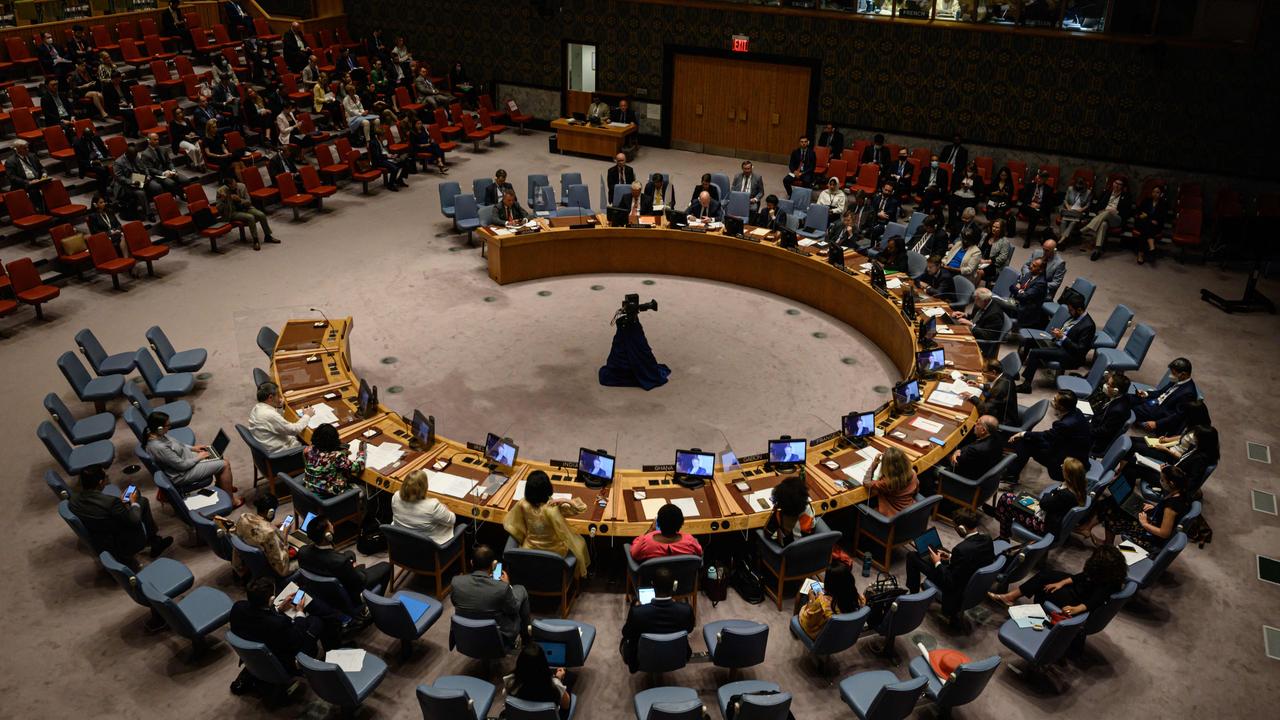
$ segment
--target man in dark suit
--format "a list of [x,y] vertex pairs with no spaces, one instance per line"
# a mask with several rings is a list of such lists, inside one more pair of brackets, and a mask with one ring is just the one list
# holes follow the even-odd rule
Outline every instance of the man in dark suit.
[[337,579],[342,585],[353,606],[363,607],[362,590],[380,587],[386,588],[391,578],[393,567],[387,562],[380,562],[370,566],[355,565],[355,555],[350,552],[339,552],[333,546],[333,524],[326,518],[316,516],[308,526],[307,533],[310,543],[299,550],[297,557],[299,568],[314,574]]
[[841,159],[844,148],[844,137],[842,133],[834,128],[833,124],[827,123],[819,137],[818,142],[818,147],[827,147],[829,150],[829,160]]
[[109,165],[111,158],[109,151],[93,126],[89,125],[81,132],[74,145],[79,177],[92,176],[97,182],[98,193],[106,193],[111,175]]
[[[974,427],[974,432],[966,438],[966,442],[948,457],[945,466],[949,471],[975,481],[1002,460],[1005,442],[999,435],[999,421],[992,415],[981,415]],[[920,494],[926,497],[936,494],[938,481],[935,473],[927,472],[920,475]]]
[[770,194],[764,198],[764,205],[751,219],[751,223],[758,227],[768,228],[772,230],[784,228],[786,219],[782,212],[778,209],[779,199],[774,195]]
[[708,191],[702,191],[695,201],[687,208],[686,215],[692,220],[696,220],[700,222],[708,222],[722,219],[721,205],[713,199]]
[[799,147],[791,152],[788,164],[788,174],[782,179],[786,193],[790,195],[793,184],[798,183],[803,187],[808,187],[812,184],[814,170],[816,166],[816,159],[814,151],[809,147],[809,138],[802,135],[799,139]]
[[937,155],[941,162],[950,164],[954,172],[961,173],[968,163],[968,151],[961,143],[961,136],[957,132],[953,137],[953,142],[942,149]]
[[[639,222],[639,216],[645,214],[646,199],[642,187],[638,181],[631,183],[627,194],[620,198],[620,202],[612,207],[616,208],[626,213],[628,217],[628,222]],[[651,207],[649,212],[652,212]]]
[[900,204],[894,192],[893,182],[887,181],[882,184],[882,191],[870,201],[870,209],[872,213],[868,226],[867,235],[873,242],[877,242],[884,233],[887,228],[888,223],[897,221],[900,208]]
[[[670,569],[660,568],[654,572],[652,580],[655,597],[647,604],[636,604],[630,608],[622,630],[620,653],[632,673],[639,671],[637,654],[640,636],[645,633],[658,634],[681,632],[692,633],[695,626],[695,619],[692,607],[685,602],[677,602],[672,599],[675,581]],[[687,649],[687,656],[691,654],[691,649]]]
[[228,24],[236,37],[240,38],[251,37],[256,34],[252,18],[236,0],[227,0],[224,4]]
[[1019,393],[1030,393],[1036,372],[1046,363],[1057,362],[1063,370],[1075,369],[1085,364],[1086,355],[1092,347],[1096,333],[1095,323],[1086,311],[1083,297],[1078,292],[1065,292],[1063,301],[1068,309],[1068,319],[1062,327],[1051,330],[1052,344],[1041,346],[1036,340],[1028,339],[1024,341],[1021,350],[1024,363],[1021,381],[1017,388]]
[[915,234],[906,245],[907,249],[918,253],[926,258],[936,255],[941,256],[945,254],[952,242],[943,230],[939,230],[939,222],[935,216],[928,216]]
[[613,166],[608,169],[606,179],[606,187],[609,194],[609,200],[612,200],[613,188],[617,185],[623,184],[628,185],[635,181],[636,177],[634,169],[626,163],[626,154],[619,152],[615,157],[615,162]]
[[1101,406],[1094,405],[1094,413],[1090,420],[1091,446],[1091,455],[1095,457],[1103,456],[1112,443],[1124,430],[1126,422],[1135,405],[1143,401],[1135,394],[1128,393],[1132,383],[1122,371],[1108,371],[1102,390],[1103,398]]
[[74,115],[73,111],[74,105],[61,94],[59,82],[51,78],[45,84],[40,94],[41,108],[44,127],[68,126],[74,123]]
[[291,24],[289,31],[285,32],[282,38],[283,52],[286,63],[293,73],[299,73],[306,65],[311,54],[311,50],[306,44],[300,23],[296,21]]
[[865,148],[860,159],[862,164],[871,163],[875,164],[883,168],[889,164],[890,160],[887,149],[884,145],[884,136],[881,134],[876,134],[873,139],[873,144]]
[[995,302],[989,288],[980,288],[975,291],[973,305],[967,315],[959,311],[952,311],[953,320],[958,324],[969,327],[976,340],[997,340],[1003,327],[1003,313]]
[[907,555],[906,585],[910,592],[919,592],[922,574],[939,590],[943,615],[951,622],[955,622],[966,585],[977,571],[995,561],[994,545],[991,537],[981,531],[981,519],[977,512],[968,508],[959,508],[952,515],[956,531],[963,539],[949,551],[929,548],[927,559],[917,552],[909,551]]
[[634,110],[630,108],[628,100],[623,99],[619,101],[618,107],[613,110],[610,116],[611,122],[615,123],[634,124],[638,124],[638,117]]
[[921,170],[916,189],[916,195],[922,208],[931,209],[941,204],[949,188],[949,178],[946,169],[939,166],[940,162],[937,155],[932,155],[929,165]]
[[1017,483],[1022,470],[1030,459],[1034,459],[1045,467],[1050,478],[1056,482],[1062,482],[1061,463],[1068,457],[1073,457],[1088,465],[1091,442],[1089,421],[1078,408],[1076,396],[1069,391],[1059,391],[1050,402],[1051,412],[1054,419],[1049,430],[1018,433],[1010,437],[1010,443],[1018,456],[1010,466],[1006,482]]
[[830,225],[827,234],[827,240],[830,244],[846,248],[855,248],[860,237],[859,228],[855,225],[855,214],[847,210],[842,214],[840,223]]
[[493,182],[486,187],[480,200],[480,205],[496,205],[504,193],[509,190],[514,192],[514,188],[507,180],[507,172],[503,169],[498,169],[495,173]]
[[744,192],[748,194],[750,214],[756,212],[759,208],[760,203],[764,197],[763,179],[754,173],[752,162],[748,160],[741,163],[741,172],[735,175],[730,184],[730,192]]
[[[326,649],[335,648],[340,640],[341,626],[340,614],[317,598],[305,597],[300,608],[288,598],[278,608],[274,603],[277,591],[271,579],[260,577],[249,582],[246,588],[246,599],[234,603],[230,615],[230,631],[245,640],[263,643],[289,673],[297,674],[295,657],[300,651],[316,658],[321,641]],[[286,611],[301,608],[303,614],[291,618]]]
[[519,204],[516,196],[513,191],[506,191],[497,205],[494,212],[497,219],[505,224],[510,223],[515,223],[523,221],[528,217],[527,213]]
[[497,580],[493,576],[496,558],[493,551],[489,546],[481,544],[475,547],[472,554],[472,570],[470,574],[454,576],[451,583],[452,588],[451,595],[456,615],[474,619],[493,619],[497,621],[499,632],[507,648],[514,648],[517,637],[526,636],[530,618],[528,594],[523,586],[511,586],[505,570]]
[[51,32],[44,32],[43,42],[37,46],[37,57],[45,75],[55,75],[60,78],[64,78],[75,68],[72,59],[63,56],[55,43]]
[[935,298],[950,300],[955,297],[954,281],[951,273],[942,267],[941,256],[937,254],[926,256],[926,268],[924,273],[915,280],[917,289],[921,292]]
[[141,491],[136,489],[128,498],[103,492],[107,479],[105,469],[95,466],[84,469],[79,477],[80,491],[69,500],[69,509],[84,525],[93,542],[95,551],[108,551],[121,563],[136,567],[134,555],[144,547],[149,547],[150,557],[156,558],[173,543],[172,537],[158,535],[147,498],[141,496]]
[[301,185],[301,178],[298,166],[298,157],[300,153],[300,147],[295,144],[288,144],[273,156],[267,165],[272,178],[285,173],[291,174],[297,184]]
[[666,208],[668,194],[670,189],[661,173],[653,173],[649,181],[644,185],[642,210],[646,215]]
[[1023,188],[1020,207],[1020,213],[1026,218],[1028,223],[1024,236],[1023,248],[1029,247],[1034,237],[1035,231],[1040,222],[1047,220],[1055,205],[1054,199],[1055,193],[1052,187],[1048,186],[1048,173],[1041,169],[1036,175],[1034,182],[1028,184]]
[[87,217],[87,223],[90,233],[106,233],[112,241],[119,247],[122,230],[122,226],[115,213],[110,210],[104,193],[96,193],[92,200],[92,208]]
[[1192,366],[1188,359],[1179,356],[1169,363],[1170,378],[1167,382],[1150,392],[1142,391],[1137,394],[1143,401],[1133,409],[1139,428],[1159,436],[1171,435],[1182,431],[1185,421],[1186,405],[1198,398],[1198,391],[1192,377]]
[[1003,364],[995,358],[986,361],[985,374],[993,379],[987,385],[982,396],[969,400],[978,407],[981,413],[995,417],[1001,425],[1018,425],[1020,421],[1020,411],[1016,401],[1017,394],[1015,389],[1014,378],[1004,373]]
[[914,169],[910,161],[906,147],[899,150],[897,159],[884,168],[880,175],[880,183],[892,183],[894,195],[901,197],[911,192],[911,185]]
[[1045,324],[1042,304],[1047,298],[1048,285],[1044,275],[1044,260],[1038,257],[1030,262],[1016,281],[1005,304],[1014,314],[1020,328],[1042,328]]

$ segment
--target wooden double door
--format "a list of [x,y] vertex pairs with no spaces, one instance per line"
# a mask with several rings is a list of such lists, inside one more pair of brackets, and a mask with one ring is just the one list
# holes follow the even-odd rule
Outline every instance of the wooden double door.
[[807,67],[753,61],[731,57],[712,57],[678,54],[673,59],[671,142],[673,147],[708,153],[776,161],[782,160],[798,145],[797,138],[808,131],[809,96],[812,70]]

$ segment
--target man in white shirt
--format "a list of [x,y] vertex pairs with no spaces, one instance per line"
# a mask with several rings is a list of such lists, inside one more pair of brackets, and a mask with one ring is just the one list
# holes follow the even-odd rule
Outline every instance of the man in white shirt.
[[248,426],[250,434],[271,453],[299,448],[302,444],[297,435],[306,428],[313,411],[309,407],[303,410],[298,421],[291,423],[285,419],[280,410],[283,406],[283,400],[275,383],[268,382],[260,385],[257,390],[257,403],[250,412]]

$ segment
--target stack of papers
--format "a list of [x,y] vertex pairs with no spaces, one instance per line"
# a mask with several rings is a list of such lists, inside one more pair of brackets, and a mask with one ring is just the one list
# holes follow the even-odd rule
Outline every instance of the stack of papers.
[[326,651],[324,661],[336,665],[345,672],[352,673],[361,671],[365,661],[366,651],[359,648],[344,648]]
[[940,325],[936,328],[936,332],[940,335],[953,335],[955,334],[952,328],[944,325]]
[[766,228],[759,227],[754,229],[749,233],[753,236],[760,237],[764,237],[769,234],[770,230]]
[[953,408],[957,408],[963,406],[963,400],[959,395],[936,388],[929,396],[926,402],[944,407]]
[[216,492],[207,495],[197,494],[185,498],[185,505],[189,511],[197,511],[215,505],[218,501],[218,497]]
[[814,245],[818,243],[818,240],[814,239],[806,238],[798,241],[797,245],[801,247],[809,247]]
[[[875,460],[882,453],[877,449],[870,446],[857,450],[855,454],[862,459],[851,466],[842,469],[842,472],[852,481],[858,485],[862,484],[871,462]],[[881,474],[881,470],[878,466],[872,480],[878,480]]]
[[333,408],[326,403],[322,402],[311,406],[313,413],[307,424],[307,428],[314,429],[324,424],[337,424],[339,420]]
[[1031,628],[1036,625],[1044,626],[1048,620],[1048,615],[1044,609],[1040,604],[1031,604],[1027,605],[1016,605],[1009,608],[1009,615],[1019,628]]
[[1118,548],[1126,560],[1127,565],[1131,566],[1148,557],[1149,553],[1143,548],[1135,544],[1128,539],[1124,539],[1118,544]]
[[696,502],[693,498],[645,498],[641,503],[646,519],[655,519],[659,509],[666,504],[673,504],[680,508],[686,518],[699,516],[699,511]]
[[1140,454],[1135,454],[1134,457],[1136,463],[1159,473],[1163,468],[1164,464],[1147,456]]
[[961,380],[955,380],[948,383],[941,383],[935,388],[935,392],[940,391],[956,395],[962,398],[967,397],[977,396],[981,394],[981,390],[972,386]]
[[886,281],[886,288],[891,290],[900,288],[902,285],[902,281],[898,278],[891,278]]
[[930,434],[935,434],[944,428],[943,424],[923,417],[916,417],[911,421],[911,425]]
[[630,123],[610,122],[608,126],[612,128],[625,128],[630,126]]
[[465,477],[428,470],[426,472],[428,476],[428,489],[433,493],[444,495],[461,499],[476,485],[475,481]]
[[[571,502],[573,497],[572,493],[552,492],[550,502]],[[526,481],[522,480],[517,482],[515,490],[514,499],[519,500],[523,498],[525,489]]]
[[942,307],[926,307],[921,312],[928,317],[939,317],[947,313],[947,309]]
[[508,236],[513,235],[513,230],[502,227],[492,226],[490,229],[493,234],[499,236]]
[[[395,442],[385,442],[377,445],[367,445],[366,467],[376,470],[390,465],[398,461],[404,455],[404,447]],[[348,442],[349,456],[353,461],[357,459],[359,452],[359,439]]]

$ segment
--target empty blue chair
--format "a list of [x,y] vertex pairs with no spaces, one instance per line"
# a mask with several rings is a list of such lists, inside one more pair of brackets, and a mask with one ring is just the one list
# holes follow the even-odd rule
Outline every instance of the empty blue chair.
[[1175,532],[1172,538],[1159,550],[1154,557],[1149,556],[1129,566],[1128,573],[1128,580],[1138,583],[1140,589],[1146,589],[1161,575],[1166,571],[1173,561],[1185,548],[1188,542],[1188,537],[1184,531],[1179,530]]
[[180,600],[171,599],[151,583],[143,582],[139,584],[146,600],[172,631],[192,642],[193,656],[203,649],[207,635],[228,622],[233,602],[225,593],[215,588],[204,586],[191,591]]
[[229,535],[224,527],[217,523],[201,512],[188,513],[197,538],[212,550],[216,556],[229,562],[232,560],[233,550]]
[[59,500],[69,500],[72,494],[72,490],[61,475],[57,471],[50,469],[46,469],[44,473],[44,477],[46,484]]
[[473,231],[481,226],[481,222],[479,218],[477,199],[473,195],[461,194],[455,197],[455,228],[466,231],[469,244],[472,240]]
[[630,203],[629,198],[631,193],[631,189],[629,184],[620,183],[613,186],[611,194],[612,205],[618,207],[630,207]]
[[508,720],[572,720],[576,713],[577,695],[570,694],[570,706],[565,715],[561,716],[558,703],[528,701],[508,695],[505,702],[504,717]]
[[1087,617],[1087,613],[1055,623],[1046,631],[1033,628],[1020,628],[1013,619],[1005,621],[999,629],[998,636],[1002,643],[1029,663],[1033,671],[1038,671],[1061,660],[1082,630]]
[[768,626],[758,622],[743,620],[723,620],[709,623],[703,626],[703,637],[714,665],[730,669],[738,669],[758,665],[764,662],[768,638]]
[[110,466],[114,459],[114,448],[110,440],[101,440],[77,447],[72,447],[58,429],[48,421],[42,421],[36,431],[37,436],[46,447],[50,454],[68,475],[77,475],[87,468],[94,466]]
[[924,691],[926,697],[946,713],[951,709],[974,701],[980,696],[994,674],[1000,663],[999,655],[961,664],[954,671],[952,675],[946,678],[939,678],[928,661],[924,656],[917,655],[909,662],[909,671],[913,677],[926,679]]
[[229,630],[225,634],[226,641],[233,649],[248,672],[258,681],[273,688],[278,692],[286,690],[295,682],[293,675],[280,661],[278,657],[263,643],[244,639]]
[[108,354],[91,330],[86,328],[79,331],[73,338],[97,376],[114,375],[125,375],[131,372],[134,367],[133,353],[124,353]]
[[496,621],[492,619],[476,619],[461,617],[455,612],[451,618],[450,632],[448,645],[451,650],[455,649],[467,657],[485,661],[499,659],[505,656],[506,650]]
[[711,183],[719,189],[719,197],[723,203],[730,195],[730,180],[728,174],[717,172],[711,173]]
[[[154,472],[153,480],[159,491],[164,494],[174,512],[175,516],[194,532],[194,521],[190,518],[194,514],[187,505],[187,499],[163,472]],[[224,516],[232,510],[232,499],[223,489],[216,487],[208,487],[216,496],[216,501],[212,504],[201,508],[198,512],[210,517],[220,515]]]
[[992,288],[993,295],[1007,299],[1018,276],[1018,272],[1011,267],[1007,266],[1002,268]]
[[801,627],[798,615],[792,617],[790,623],[790,631],[805,647],[813,655],[821,662],[826,658],[852,647],[860,637],[870,610],[870,606],[865,606],[853,612],[836,614],[831,616],[815,638],[810,638]]
[[441,210],[443,216],[451,220],[455,219],[455,199],[461,192],[459,183],[451,181],[446,182],[440,182],[438,185],[438,192]]
[[561,197],[567,200],[568,194],[568,189],[572,186],[582,184],[582,177],[580,173],[574,172],[566,172],[561,174],[560,183],[561,188],[560,193]]
[[416,689],[416,695],[425,720],[485,720],[492,705],[496,692],[495,686],[485,680],[468,676],[442,676],[430,684],[419,685]]
[[136,572],[126,565],[118,561],[110,552],[102,551],[99,555],[99,561],[107,572],[127,594],[133,600],[140,606],[150,608],[151,606],[141,588],[144,583],[149,584],[165,597],[172,598],[182,594],[192,587],[194,580],[193,574],[182,562],[169,558],[157,558]]
[[295,657],[299,667],[314,693],[324,700],[339,707],[347,714],[352,714],[376,688],[386,675],[388,668],[385,662],[373,654],[366,654],[361,668],[353,672],[347,672],[335,664],[317,660],[306,654],[301,652]]
[[874,670],[857,673],[840,681],[840,696],[860,720],[902,720],[910,715],[925,689],[928,680],[922,677],[914,677],[909,680],[902,681],[892,672],[884,670]]
[[419,593],[407,591],[398,591],[391,597],[385,597],[380,594],[365,590],[362,595],[372,617],[373,623],[385,634],[401,641],[401,658],[408,658],[412,653],[413,642],[422,636],[441,616],[443,607],[439,601]]
[[1098,350],[1096,354],[1106,358],[1113,369],[1128,371],[1135,371],[1140,369],[1154,339],[1155,335],[1154,329],[1144,323],[1140,323],[1135,326],[1122,350],[1114,348],[1106,348]]
[[1095,339],[1093,345],[1094,349],[1107,348],[1117,348],[1120,339],[1134,316],[1133,311],[1123,304],[1118,304],[1113,310],[1103,327],[1095,331]]
[[785,217],[791,217],[795,209],[793,201],[788,198],[783,198],[779,200],[778,207],[778,212]]
[[826,237],[828,219],[829,215],[826,206],[820,205],[810,205],[807,211],[803,225],[797,232],[800,236],[810,239],[821,240]]
[[255,341],[257,346],[265,355],[269,359],[273,358],[276,346],[278,342],[278,334],[272,328],[265,326],[261,326],[257,334]]
[[584,208],[572,206],[564,206],[556,208],[554,215],[557,217],[577,217],[590,214],[590,210],[588,208]]
[[[1096,289],[1095,284],[1086,278],[1081,277],[1077,277],[1069,288],[1079,293],[1084,299],[1085,308],[1087,309]],[[1061,306],[1061,294],[1058,301],[1048,300],[1042,303],[1042,310],[1045,315],[1053,315]]]
[[904,238],[908,240],[912,239],[917,231],[922,225],[927,216],[924,212],[915,211],[912,214],[905,228]]
[[907,274],[913,279],[917,279],[924,274],[927,269],[927,259],[920,253],[913,250],[908,250],[906,255],[907,259]]
[[955,298],[949,303],[952,310],[964,310],[969,304],[976,289],[971,281],[962,275],[956,275],[952,278],[955,289]]
[[1019,423],[1015,425],[1000,425],[998,429],[1009,435],[1020,432],[1029,432],[1044,418],[1047,413],[1049,403],[1048,399],[1042,399],[1028,407],[1019,407]]
[[152,395],[161,398],[168,399],[182,396],[191,392],[195,384],[195,379],[193,374],[189,372],[176,373],[165,375],[147,348],[140,348],[135,356],[138,369]]
[[542,174],[531,174],[527,176],[527,201],[528,207],[532,208],[536,206],[541,193],[540,188],[550,186],[548,175]]
[[120,395],[126,383],[122,375],[109,375],[92,378],[73,352],[68,351],[60,355],[57,361],[57,365],[66,378],[79,399],[85,402],[94,402],[96,412],[105,412],[105,402]]
[[589,188],[584,184],[579,183],[574,185],[569,186],[568,191],[565,196],[565,201],[568,206],[582,208],[589,213],[592,207],[589,197]]
[[642,672],[659,673],[674,671],[684,667],[688,659],[688,633],[683,631],[659,634],[651,633],[642,633],[637,643],[637,669]]
[[908,239],[909,236],[906,235],[907,227],[905,224],[898,222],[889,222],[886,227],[883,237],[886,241],[890,238],[897,236],[903,239]]
[[590,624],[564,619],[533,619],[532,624],[532,636],[535,641],[541,643],[552,642],[562,644],[565,648],[564,661],[555,663],[559,666],[569,668],[581,667],[585,665],[596,636],[596,628]]
[[723,717],[729,717],[728,707],[736,696],[738,706],[732,716],[737,720],[786,720],[790,712],[792,697],[790,693],[782,691],[776,683],[754,680],[745,680],[729,683],[717,689],[717,702]]
[[674,686],[661,686],[637,692],[634,698],[636,720],[703,720],[704,707],[696,691],[690,688]]
[[531,206],[538,216],[547,216],[554,215],[557,207],[554,191],[550,185],[544,185],[539,188],[536,200]]
[[[125,386],[123,394],[130,405],[123,415],[127,424],[129,420],[129,411],[133,409],[141,420],[141,426],[144,436],[146,427],[146,418],[153,412],[160,412],[168,416],[171,429],[171,434],[177,428],[185,431],[174,437],[186,442],[194,442],[194,434],[186,428],[192,418],[192,408],[189,402],[185,400],[177,400],[159,405],[152,404],[138,385],[131,383]],[[141,435],[138,442],[146,442]],[[187,433],[191,433],[189,441]]]
[[1100,351],[1095,354],[1095,358],[1087,375],[1083,378],[1070,375],[1059,375],[1055,381],[1058,390],[1067,390],[1073,393],[1077,399],[1084,399],[1090,397],[1098,388],[1103,379],[1106,372],[1110,366],[1108,358]]
[[484,200],[486,196],[486,189],[494,184],[494,180],[487,178],[474,179],[472,183],[473,189],[472,194],[476,199],[478,204],[485,205]]
[[921,499],[917,494],[917,500],[909,507],[889,518],[873,508],[867,507],[870,503],[860,503],[855,506],[858,511],[856,546],[859,552],[863,552],[862,545],[864,538],[879,549],[873,551],[873,560],[878,568],[887,570],[891,563],[892,552],[895,547],[913,540],[928,529],[934,509],[944,499],[939,495]]
[[264,383],[272,381],[270,375],[265,371],[256,367],[252,369],[253,384],[255,388],[262,385]]
[[739,191],[732,191],[728,193],[728,199],[726,215],[741,219],[744,223],[749,221],[750,211],[750,197],[748,193]]
[[[1037,541],[1024,545],[1015,555],[1011,556],[1002,571],[997,574],[995,586],[997,592],[1005,592],[1009,586],[1027,576],[1036,568],[1046,555],[1055,538],[1054,533],[1047,533]],[[995,540],[994,545],[994,552],[1002,555],[1013,546],[1010,542],[1003,540]]]
[[797,186],[793,186],[789,198],[793,205],[793,211],[802,214],[807,212],[813,198],[813,194],[809,188]]
[[112,438],[116,425],[116,418],[113,414],[106,412],[78,419],[71,412],[56,393],[48,393],[44,399],[44,407],[73,444],[79,445]]
[[926,587],[919,592],[901,595],[891,603],[877,630],[882,637],[884,644],[883,653],[897,662],[894,644],[896,638],[914,630],[921,624],[931,604],[937,597],[937,590],[932,587]]
[[1087,486],[1092,491],[1101,481],[1103,475],[1113,470],[1122,459],[1126,457],[1132,449],[1132,438],[1126,434],[1121,434],[1110,445],[1101,459],[1091,458],[1086,473]]
[[178,351],[174,347],[163,330],[158,326],[152,326],[146,331],[145,335],[152,349],[166,371],[171,373],[188,372],[198,372],[207,361],[208,353],[206,349],[200,348]]

